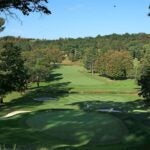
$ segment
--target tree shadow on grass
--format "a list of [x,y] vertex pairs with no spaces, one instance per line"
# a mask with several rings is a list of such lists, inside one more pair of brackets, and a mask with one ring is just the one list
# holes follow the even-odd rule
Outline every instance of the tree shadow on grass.
[[[0,126],[0,143],[4,143],[7,145],[11,144],[15,144],[22,149],[30,149],[37,150],[35,149],[45,148],[53,150],[67,150],[65,149],[74,150],[97,150],[101,149],[108,150],[148,150],[149,146],[150,136],[150,113],[134,113],[110,114],[98,112],[76,111],[68,109],[49,109],[42,111],[38,111],[31,114],[26,114],[6,120],[1,121]],[[110,118],[112,115],[112,122],[114,118],[120,120],[119,123],[123,133],[124,131],[122,127],[122,123],[128,130],[127,134],[119,134],[122,136],[115,139],[108,134],[111,133],[115,136],[121,131],[111,123]],[[115,129],[117,133],[113,133]],[[112,129],[108,132],[109,128]]]
[[[63,79],[63,74],[59,73],[55,73],[54,71],[50,71],[52,72],[48,75],[50,76],[47,76],[45,80],[44,80],[39,83],[39,87],[30,87],[30,85],[28,85],[30,90],[35,89],[41,87],[39,88],[44,87],[46,86],[41,84],[43,83],[41,82],[45,82],[47,84],[55,82]],[[36,81],[32,82],[35,83],[36,83]]]
[[28,90],[22,97],[15,99],[11,100],[10,102],[6,103],[5,104],[1,109],[12,110],[10,111],[22,108],[28,108],[36,106],[43,104],[44,101],[36,101],[35,99],[39,98],[43,98],[44,97],[48,99],[48,97],[51,101],[58,100],[62,97],[64,97],[68,96],[69,92],[69,91],[73,88],[69,87],[70,82],[64,82],[60,83],[56,83],[50,84],[46,86],[42,86],[38,88],[33,88]]
[[46,78],[46,82],[57,81],[63,79],[62,74],[60,73],[55,73],[51,72],[51,74]]
[[133,112],[144,111],[150,108],[150,104],[147,102],[143,100],[139,100],[141,99],[133,101],[127,102],[122,102],[106,101],[101,101],[97,100],[93,101],[89,100],[81,102],[76,102],[68,105],[76,105],[81,109],[87,111],[97,111],[101,109],[111,109],[118,110],[122,112],[129,112],[127,113],[131,112],[131,113]]
[[[150,111],[150,106],[148,102],[143,100],[136,100],[134,101],[128,102],[124,102],[104,101],[88,101],[73,103],[70,105],[75,105],[79,106],[80,109],[86,112],[95,112],[99,114],[109,114],[115,116],[121,120],[128,129],[129,134],[128,135],[126,138],[126,140],[129,145],[129,148],[128,146],[120,147],[119,150],[121,149],[144,150],[148,150],[150,146],[150,114],[149,109]],[[104,110],[106,109],[110,109],[119,110],[120,112],[121,113],[113,112],[104,112],[100,110]],[[82,148],[82,146],[78,149],[84,149],[84,145]],[[114,150],[118,149],[118,148],[114,146]],[[109,149],[113,149],[113,145],[112,147],[108,148]]]

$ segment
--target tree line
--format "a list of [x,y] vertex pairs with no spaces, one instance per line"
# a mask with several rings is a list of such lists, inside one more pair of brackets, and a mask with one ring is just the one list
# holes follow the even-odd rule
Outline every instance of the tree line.
[[[79,38],[75,39],[71,38],[61,38],[57,40],[35,39],[29,39],[18,37],[9,36],[0,38],[0,46],[1,44],[0,53],[0,75],[2,80],[0,84],[1,89],[0,94],[4,95],[12,90],[16,90],[21,91],[26,88],[28,83],[32,82],[36,82],[39,88],[40,81],[44,81],[48,80],[52,69],[66,57],[63,56],[67,56],[71,61],[76,61],[80,60],[83,64],[86,69],[93,74],[95,73],[99,73],[99,75],[111,78],[116,80],[132,78],[136,78],[138,83],[141,87],[140,95],[141,95],[147,99],[149,99],[150,95],[150,72],[149,70],[150,58],[149,54],[150,50],[150,43],[149,45],[150,35],[144,33],[134,34],[129,34],[128,33],[121,35],[115,34],[103,36]],[[11,81],[13,86],[4,85],[5,83],[9,83]],[[8,62],[12,56],[12,61]],[[9,79],[11,78],[14,76],[14,79]],[[14,67],[15,63],[17,65]],[[12,51],[14,51],[12,55]]]

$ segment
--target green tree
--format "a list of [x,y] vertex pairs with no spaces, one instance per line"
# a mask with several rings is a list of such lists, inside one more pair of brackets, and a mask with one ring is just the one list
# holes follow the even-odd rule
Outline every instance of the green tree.
[[49,78],[51,70],[55,67],[57,63],[61,63],[61,62],[63,59],[63,54],[58,48],[52,47],[53,48],[38,49],[34,49],[30,51],[25,51],[22,53],[23,57],[25,60],[25,65],[28,71],[29,71],[30,81],[32,82],[36,82],[38,87],[40,86],[40,82],[43,81],[47,80]]
[[2,18],[0,18],[0,32],[2,32],[3,31],[5,27],[4,28],[5,20]]
[[136,41],[128,43],[131,44],[129,46],[129,50],[131,53],[133,57],[133,58],[137,58],[139,60],[142,58],[143,48],[142,42]]
[[46,50],[37,49],[33,49],[35,50],[27,51],[23,52],[23,57],[25,60],[25,66],[29,73],[30,78],[30,82],[35,82],[37,83],[37,87],[41,86],[40,85],[40,82],[44,80],[49,76],[51,69],[51,63],[50,65],[51,61],[50,62],[51,55],[50,57]]
[[141,88],[139,94],[141,96],[147,100],[150,100],[150,51],[147,51],[144,58],[143,59],[141,66],[140,76],[138,80],[138,85],[142,87]]
[[86,69],[90,70],[90,71],[92,74],[92,76],[95,70],[95,64],[97,57],[98,51],[97,53],[97,48],[87,48],[84,55],[83,60],[84,65]]
[[0,103],[3,103],[3,96],[9,92],[14,91],[21,91],[25,90],[27,77],[27,71],[24,67],[24,62],[21,56],[21,50],[12,43],[5,43],[2,49],[0,49],[0,93],[1,99]]
[[49,47],[44,50],[45,52],[45,56],[46,58],[45,59],[51,64],[55,66],[57,63],[61,63],[64,58],[64,53],[63,52],[58,49],[60,48],[55,47],[51,47],[50,49]]

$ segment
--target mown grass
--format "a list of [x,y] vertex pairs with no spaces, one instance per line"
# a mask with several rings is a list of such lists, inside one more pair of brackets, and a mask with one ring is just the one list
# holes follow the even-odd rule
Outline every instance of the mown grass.
[[[93,76],[81,67],[79,66],[61,66],[52,73],[51,78],[51,82],[42,82],[40,88],[36,88],[36,84],[29,85],[29,90],[23,95],[14,92],[6,96],[5,101],[5,106],[1,107],[0,115],[1,117],[9,112],[20,110],[31,110],[32,112],[27,114],[14,116],[15,117],[4,119],[0,118],[0,144],[13,147],[14,143],[20,149],[52,149],[57,150],[61,149],[93,150],[123,150],[129,149],[130,150],[147,150],[150,146],[149,142],[150,140],[150,116],[149,109],[142,100],[141,101],[137,94],[137,86],[134,80],[115,81],[102,77],[100,77],[96,74]],[[112,108],[121,111],[121,113],[110,113],[98,112],[99,109],[106,109]],[[43,102],[34,101],[33,99],[40,97],[52,97],[56,99]]]
[[57,72],[55,73],[62,73],[64,78],[61,80],[65,82],[66,81],[71,82],[71,86],[72,86],[74,90],[81,91],[79,90],[86,91],[86,90],[90,91],[90,90],[94,92],[95,91],[100,91],[98,92],[105,91],[111,91],[122,92],[120,91],[127,92],[132,92],[136,93],[138,88],[135,80],[127,79],[129,80],[110,80],[110,79],[98,76],[98,74],[93,75],[93,76],[84,69],[83,67],[79,66],[63,66],[55,71]]
[[[103,77],[100,77],[96,74],[93,76],[81,67],[79,66],[61,66],[61,67],[55,70],[52,75],[53,80],[50,82],[44,82],[40,83],[41,86],[38,90],[36,87],[36,83],[34,84],[29,85],[29,89],[24,96],[23,96],[18,93],[14,92],[10,94],[5,98],[5,102],[11,102],[6,104],[11,107],[11,110],[9,109],[11,111],[17,108],[18,109],[24,109],[35,110],[51,108],[65,108],[78,109],[76,108],[78,107],[69,105],[70,104],[75,102],[90,101],[107,101],[124,102],[133,101],[139,98],[137,94],[137,88],[138,88],[134,80],[132,80],[114,81]],[[33,99],[39,97],[54,97],[58,100],[54,101],[42,102],[36,103],[38,102],[33,101]]]

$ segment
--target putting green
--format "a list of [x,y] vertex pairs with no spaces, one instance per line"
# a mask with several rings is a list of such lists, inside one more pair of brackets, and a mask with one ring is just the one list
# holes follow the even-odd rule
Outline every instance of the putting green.
[[54,143],[57,143],[57,145],[63,144],[64,145],[73,145],[75,146],[87,144],[87,143],[97,145],[114,144],[118,143],[123,142],[128,132],[126,128],[122,122],[117,118],[114,116],[110,114],[100,113],[94,113],[78,111],[68,110],[62,111],[64,110],[55,110],[51,111],[47,111],[38,113],[31,116],[26,120],[27,125],[34,130],[38,130],[46,139],[47,140],[49,140]]

